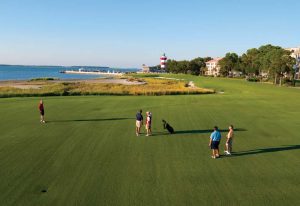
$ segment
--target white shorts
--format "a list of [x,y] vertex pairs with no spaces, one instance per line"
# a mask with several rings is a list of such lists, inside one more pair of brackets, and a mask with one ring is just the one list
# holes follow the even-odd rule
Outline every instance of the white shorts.
[[136,123],[136,127],[140,128],[142,124],[142,122],[137,120]]

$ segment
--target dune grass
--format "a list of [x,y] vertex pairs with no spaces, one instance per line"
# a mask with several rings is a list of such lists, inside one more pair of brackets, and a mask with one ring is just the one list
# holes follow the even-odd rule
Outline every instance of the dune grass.
[[[39,98],[16,98],[0,99],[0,134],[0,205],[14,206],[57,205],[167,205],[250,205],[298,205],[300,188],[300,143],[299,139],[300,111],[300,94],[298,89],[275,87],[271,85],[252,83],[240,80],[205,78],[181,75],[171,77],[193,80],[199,87],[216,88],[217,93],[212,95],[154,96],[97,96],[75,97],[44,97],[47,124],[40,124],[37,108]],[[211,159],[207,141],[212,127],[216,125],[225,131],[230,123],[238,129],[235,134],[234,147],[235,154],[231,157],[225,157],[215,160]],[[140,108],[152,111],[154,137],[135,137],[135,112]],[[170,136],[162,129],[161,118],[165,119],[175,128],[176,134]],[[224,138],[220,146],[224,146]],[[227,132],[222,132],[223,138]]]
[[47,77],[42,77],[40,78],[34,78],[29,80],[29,82],[40,81],[50,81],[59,80],[57,78]]
[[[21,89],[22,88],[7,87],[0,87],[0,97],[17,97],[40,96],[69,96],[92,95],[149,95],[153,96],[166,95],[173,95],[196,94],[210,94],[214,93],[214,89],[196,88],[191,88],[187,87],[186,82],[182,81],[167,80],[159,79],[147,78],[143,79],[139,78],[129,78],[129,81],[145,82],[145,84],[139,85],[127,85],[107,83],[100,83],[78,82],[66,82],[56,83],[46,81],[38,83],[41,88]],[[27,85],[33,84],[30,80]]]

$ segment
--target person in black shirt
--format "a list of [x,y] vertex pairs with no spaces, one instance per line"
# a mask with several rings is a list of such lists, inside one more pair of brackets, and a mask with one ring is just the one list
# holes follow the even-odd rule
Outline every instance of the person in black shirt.
[[136,135],[138,136],[140,135],[140,131],[141,127],[143,124],[143,119],[142,110],[140,110],[136,115]]

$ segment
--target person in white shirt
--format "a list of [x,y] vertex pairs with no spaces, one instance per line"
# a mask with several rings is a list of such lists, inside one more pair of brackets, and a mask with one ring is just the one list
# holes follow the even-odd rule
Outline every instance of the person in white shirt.
[[152,116],[151,112],[146,112],[147,117],[146,118],[146,125],[145,123],[147,133],[146,136],[148,136],[152,135],[151,125],[152,123]]
[[224,150],[225,155],[231,155],[232,151],[232,147],[234,134],[234,130],[233,125],[230,125],[229,128],[229,133],[228,131],[225,147],[225,152]]

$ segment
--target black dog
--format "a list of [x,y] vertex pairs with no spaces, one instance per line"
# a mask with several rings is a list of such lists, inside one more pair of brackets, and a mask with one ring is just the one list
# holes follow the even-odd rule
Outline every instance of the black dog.
[[167,129],[170,134],[174,134],[175,132],[173,128],[174,127],[172,127],[164,120],[162,120],[164,129]]

